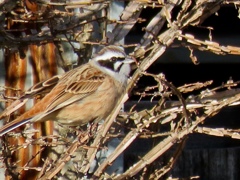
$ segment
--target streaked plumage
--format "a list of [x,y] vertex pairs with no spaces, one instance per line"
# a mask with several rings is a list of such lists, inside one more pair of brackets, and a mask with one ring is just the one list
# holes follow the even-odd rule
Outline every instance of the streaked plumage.
[[[115,46],[108,46],[102,50],[87,63],[68,72],[62,75],[56,76],[44,82],[38,84],[25,93],[25,96],[31,93],[35,94],[40,93],[43,91],[50,91],[42,100],[37,103],[29,110],[11,122],[0,128],[0,136],[1,136],[18,127],[29,122],[39,122],[49,120],[55,120],[63,124],[72,125],[82,125],[92,121],[98,121],[106,118],[113,109],[122,93],[123,93],[126,87],[128,76],[130,72],[130,63],[134,62],[133,59],[128,57],[125,53],[122,48]],[[9,114],[9,112],[5,111],[0,117]]]

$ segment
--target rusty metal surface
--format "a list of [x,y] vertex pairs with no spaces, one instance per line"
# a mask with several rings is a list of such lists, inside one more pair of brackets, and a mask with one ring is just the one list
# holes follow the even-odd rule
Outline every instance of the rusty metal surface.
[[[53,43],[49,43],[44,45],[39,46],[35,45],[30,45],[24,48],[24,53],[28,54],[25,58],[21,58],[18,52],[8,52],[5,58],[6,75],[5,84],[6,87],[10,87],[13,89],[6,89],[5,95],[9,97],[18,97],[23,92],[27,89],[26,78],[27,76],[31,76],[31,84],[35,84],[51,77],[57,73],[57,67],[55,55],[55,48]],[[47,155],[46,149],[44,150],[38,145],[30,145],[25,148],[21,148],[15,151],[11,156],[11,163],[15,164],[16,161],[18,167],[23,167],[27,166],[33,168],[32,170],[24,169],[17,169],[15,173],[20,173],[20,179],[27,179],[27,177],[34,177],[39,173],[34,168],[39,167],[42,163],[41,158]],[[32,138],[37,139],[43,136],[51,135],[53,132],[53,122],[48,122],[42,123],[34,123],[33,128],[39,131],[39,133],[34,134]],[[9,137],[7,143],[8,141],[8,146],[13,148],[14,146],[23,144],[27,141],[25,137]],[[26,111],[26,107],[24,106],[10,118],[10,120]],[[40,96],[33,99],[35,104],[41,97]],[[31,74],[29,74],[29,70],[26,69],[31,67]],[[24,127],[21,127],[20,130],[21,131]],[[6,103],[8,107],[9,103]]]

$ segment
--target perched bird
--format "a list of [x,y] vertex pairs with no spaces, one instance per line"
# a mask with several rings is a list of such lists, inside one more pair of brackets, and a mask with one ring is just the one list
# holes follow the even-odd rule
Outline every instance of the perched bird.
[[125,90],[129,74],[131,70],[131,65],[134,61],[134,59],[126,55],[123,49],[120,47],[111,45],[104,48],[87,63],[69,71],[62,75],[53,77],[53,78],[37,85],[39,88],[45,84],[51,84],[46,88],[52,88],[46,95],[46,96],[37,103],[30,109],[14,120],[5,125],[0,128],[0,136],[1,136],[18,127],[27,123],[40,122],[50,120],[58,121],[62,124],[71,125],[83,125],[92,121],[99,121],[106,118],[112,111],[121,95]]

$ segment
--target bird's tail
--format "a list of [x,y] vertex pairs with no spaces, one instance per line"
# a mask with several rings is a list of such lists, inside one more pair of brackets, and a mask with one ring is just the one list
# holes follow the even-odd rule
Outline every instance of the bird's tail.
[[16,119],[1,127],[0,128],[0,137],[1,137],[7,133],[27,123],[31,120],[31,118],[27,119],[20,119],[21,117],[20,115],[20,117]]

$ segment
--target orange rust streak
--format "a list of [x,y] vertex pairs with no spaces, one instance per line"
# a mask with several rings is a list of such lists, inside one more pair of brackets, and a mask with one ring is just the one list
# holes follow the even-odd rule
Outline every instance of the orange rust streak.
[[[57,70],[57,65],[55,57],[54,49],[55,47],[53,43],[40,46],[32,45],[27,46],[30,53],[31,59],[30,59],[33,70],[33,84],[51,77],[56,74]],[[25,89],[26,72],[27,68],[27,61],[25,59],[21,59],[18,53],[8,52],[6,56],[5,62],[6,70],[6,81],[5,85],[11,87],[23,90]],[[30,145],[26,148],[21,148],[15,151],[10,159],[12,163],[17,162],[18,167],[29,166],[36,167],[40,166],[41,160],[46,155],[46,152],[37,154],[41,149],[41,147],[37,145]],[[39,138],[43,135],[48,135],[53,133],[53,122],[47,122],[43,123],[34,123],[34,127],[39,130],[40,133],[35,134],[32,138]],[[37,176],[38,172],[31,170],[17,170],[20,174],[20,179],[26,179],[30,176],[34,180]],[[21,137],[16,138],[8,137],[7,143],[11,146],[15,146],[19,144],[23,144],[25,142],[25,138]],[[29,111],[23,114],[29,117],[31,117],[35,115],[42,110],[39,105],[38,111]],[[7,89],[5,94],[8,96],[15,96],[20,94],[20,92]],[[25,112],[25,107],[21,108],[21,112]],[[33,155],[35,157],[32,159]],[[36,156],[34,155],[39,154]],[[25,53],[27,49],[26,48]]]
[[[23,92],[25,88],[26,72],[27,68],[26,61],[25,59],[21,59],[18,53],[10,53],[9,51],[9,53],[6,57],[5,63],[6,71],[5,86],[15,88],[21,91],[15,91],[10,89],[6,89],[6,96],[18,96]],[[23,108],[25,107],[21,108],[20,112],[24,112],[25,108]],[[8,104],[5,105],[8,106]]]
[[[15,88],[23,91],[25,89],[26,71],[27,69],[26,60],[20,58],[19,53],[13,52],[8,51],[10,50],[6,50],[7,53],[5,61],[6,73],[5,85],[9,87]],[[22,166],[27,162],[25,158],[28,153],[29,152],[23,149],[19,149],[13,153],[11,160],[11,162],[18,162],[19,166]],[[16,146],[16,145],[25,141],[25,138],[21,137],[17,138],[19,139],[13,138],[9,138],[7,139],[9,147],[10,146]],[[19,96],[21,92],[20,91],[16,91],[9,89],[6,90],[6,95],[9,96]],[[21,113],[25,111],[25,107],[21,107],[19,111]],[[7,103],[6,106],[8,105]]]

